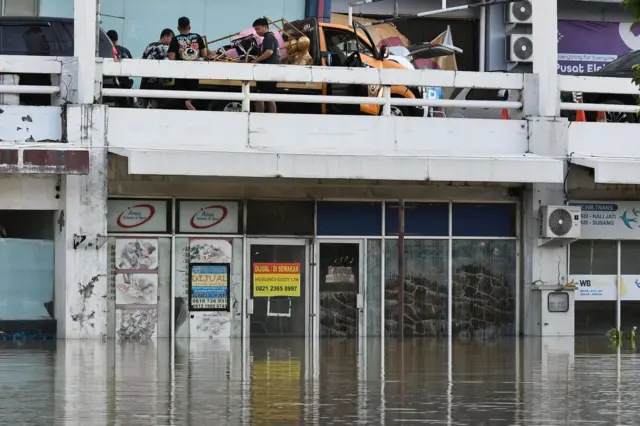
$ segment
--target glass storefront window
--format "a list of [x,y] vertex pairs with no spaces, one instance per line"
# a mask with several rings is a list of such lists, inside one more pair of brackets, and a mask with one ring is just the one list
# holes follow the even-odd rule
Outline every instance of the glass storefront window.
[[516,237],[516,215],[517,209],[515,203],[452,203],[452,220],[453,236],[462,237]]
[[458,335],[470,338],[492,338],[498,336],[515,334],[516,280],[516,240],[453,240],[453,332]]
[[[253,313],[251,317],[250,332],[252,337],[304,337],[306,333],[306,283],[305,279],[306,273],[306,248],[302,245],[266,245],[250,244],[250,283],[254,283],[256,273],[253,268],[257,264],[299,264],[299,294],[287,296],[263,296],[256,294],[255,286],[251,284],[250,296],[253,301]],[[274,291],[268,287],[265,294]]]
[[609,240],[579,240],[574,242],[570,246],[570,269],[569,273],[573,275],[617,275],[617,241]]
[[[448,240],[405,240],[404,336],[434,336],[447,335],[447,278]],[[398,301],[400,281],[398,274],[398,240],[388,240],[386,244],[385,289],[385,334],[389,336],[398,336],[399,308]]]
[[367,240],[367,277],[366,284],[367,312],[367,317],[366,332],[367,336],[381,336],[381,283],[382,261],[381,244],[381,240]]
[[252,235],[313,235],[315,231],[314,222],[314,203],[305,201],[247,201],[247,234]]
[[[54,212],[50,211],[0,211],[0,262],[2,274],[0,281],[0,321],[51,321],[55,318],[54,305]],[[55,325],[52,321],[51,327],[40,327],[55,332]]]
[[360,243],[321,242],[319,246],[319,273],[320,337],[358,337],[358,319],[357,298],[360,290]]

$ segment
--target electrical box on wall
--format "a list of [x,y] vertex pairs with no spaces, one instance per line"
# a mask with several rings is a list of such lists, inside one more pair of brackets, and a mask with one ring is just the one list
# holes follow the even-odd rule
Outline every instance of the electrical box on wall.
[[574,287],[536,285],[534,289],[536,301],[536,305],[540,307],[540,311],[539,336],[574,336],[575,332],[575,311],[574,309],[575,291]]
[[542,206],[540,209],[540,237],[555,239],[559,238],[566,239],[575,239],[580,237],[581,231],[581,207],[577,206]]

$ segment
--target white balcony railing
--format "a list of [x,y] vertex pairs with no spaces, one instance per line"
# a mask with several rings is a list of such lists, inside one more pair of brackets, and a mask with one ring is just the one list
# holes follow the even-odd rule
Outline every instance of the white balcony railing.
[[[242,87],[241,91],[192,92],[161,90],[116,89],[110,88],[101,89],[104,97],[123,97],[237,101],[242,103],[242,112],[250,111],[250,102],[263,101],[327,104],[382,105],[382,115],[390,115],[391,106],[421,107],[503,109],[518,110],[523,107],[522,100],[486,101],[439,99],[416,99],[392,97],[390,88],[394,86],[419,87],[502,89],[519,92],[524,88],[524,74],[407,70],[366,68],[339,68],[308,66],[238,64],[235,63],[134,60],[114,61],[109,59],[99,62],[103,75],[119,77],[150,77],[170,79],[179,78],[206,80],[239,81]],[[250,82],[261,81],[313,85],[325,83],[382,86],[381,96],[377,97],[307,95],[303,94],[272,94],[250,93]]]
[[[577,111],[586,111],[612,113],[616,112],[623,113],[634,114],[640,111],[640,105],[637,104],[637,100],[640,95],[640,90],[629,78],[598,77],[576,76],[559,76],[559,91],[563,94],[577,94],[585,99],[581,103],[573,102],[561,101],[560,106],[560,110]],[[597,103],[590,100],[597,100]]]
[[53,95],[61,93],[60,77],[62,73],[63,63],[71,58],[46,57],[34,56],[15,56],[5,55],[0,62],[0,74],[47,74],[51,75],[51,85],[0,85],[0,94],[49,94]]

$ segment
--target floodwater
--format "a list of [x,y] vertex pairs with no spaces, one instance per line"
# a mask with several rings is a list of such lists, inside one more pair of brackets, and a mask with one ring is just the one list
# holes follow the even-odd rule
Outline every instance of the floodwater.
[[303,424],[328,425],[438,424],[447,425],[565,425],[570,424],[637,425],[640,406],[640,357],[627,341],[619,351],[605,339],[567,338],[503,340],[488,342],[434,340],[430,339],[387,340],[384,349],[379,339],[360,340],[286,340],[278,339],[222,342],[210,341],[177,341],[174,348],[169,339],[147,344],[121,344],[113,342],[2,342],[0,346],[0,425],[256,425],[260,424],[289,425]]

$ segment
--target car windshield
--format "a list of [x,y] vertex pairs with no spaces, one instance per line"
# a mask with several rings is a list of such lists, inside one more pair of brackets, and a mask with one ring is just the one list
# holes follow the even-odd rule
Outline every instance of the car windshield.
[[640,64],[640,50],[634,51],[622,56],[611,62],[601,69],[603,71],[629,70],[635,65]]

